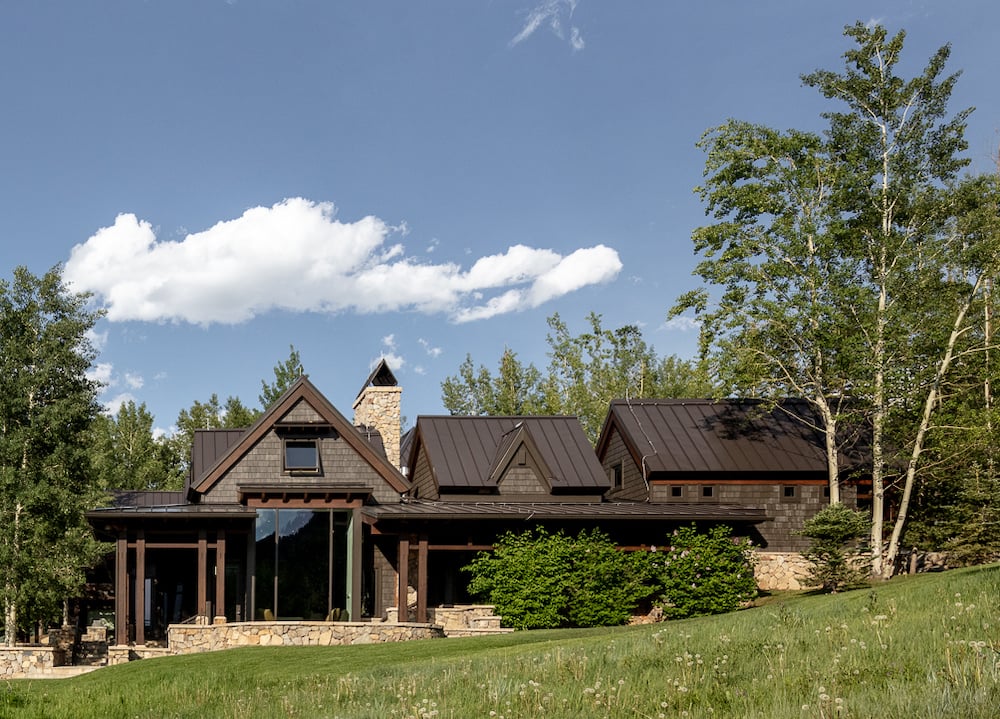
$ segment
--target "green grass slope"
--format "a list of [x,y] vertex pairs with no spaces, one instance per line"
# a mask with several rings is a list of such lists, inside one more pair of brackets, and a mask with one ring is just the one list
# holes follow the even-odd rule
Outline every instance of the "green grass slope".
[[333,648],[248,648],[216,653],[146,660],[60,681],[18,681],[0,684],[0,717],[65,719],[156,717],[238,718],[247,717],[441,718],[594,717],[759,717],[763,718],[842,717],[972,718],[1000,716],[1000,568],[994,566],[900,579],[870,589],[830,596],[792,597],[733,614],[630,628],[525,632],[492,637]]

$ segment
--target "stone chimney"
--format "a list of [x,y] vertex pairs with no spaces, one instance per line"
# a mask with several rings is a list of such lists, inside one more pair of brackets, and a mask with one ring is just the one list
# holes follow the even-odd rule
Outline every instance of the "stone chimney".
[[353,405],[355,426],[363,425],[378,431],[381,436],[386,455],[392,465],[400,470],[401,410],[401,389],[384,359],[382,359],[364,384]]

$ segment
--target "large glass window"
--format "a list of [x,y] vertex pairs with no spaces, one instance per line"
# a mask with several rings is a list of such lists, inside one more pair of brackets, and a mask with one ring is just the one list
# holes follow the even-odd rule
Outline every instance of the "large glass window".
[[333,608],[346,609],[350,583],[349,542],[351,515],[349,511],[293,509],[259,509],[257,514],[255,575],[257,619],[275,618],[317,620],[327,618]]

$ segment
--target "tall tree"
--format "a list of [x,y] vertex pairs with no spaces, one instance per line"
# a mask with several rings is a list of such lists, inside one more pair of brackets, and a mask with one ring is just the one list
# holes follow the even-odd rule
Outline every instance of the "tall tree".
[[294,345],[290,345],[289,357],[284,361],[274,366],[274,379],[271,383],[261,380],[261,393],[259,397],[261,411],[266,411],[299,377],[305,374],[299,352],[295,349]]
[[0,602],[3,606],[6,643],[13,646],[19,627],[58,615],[61,600],[74,594],[83,584],[85,571],[100,555],[100,545],[93,539],[84,514],[100,497],[89,461],[88,430],[98,411],[97,386],[85,376],[95,355],[87,336],[100,314],[86,309],[87,296],[71,293],[62,283],[60,268],[54,268],[40,277],[19,266],[10,281],[0,281]]
[[846,312],[857,300],[853,279],[856,261],[842,254],[841,218],[831,200],[838,191],[844,175],[821,136],[792,130],[784,132],[735,120],[706,133],[700,144],[707,154],[704,184],[698,190],[714,223],[698,228],[693,235],[695,250],[703,256],[695,271],[707,284],[719,287],[719,297],[710,304],[709,290],[702,288],[682,296],[671,311],[672,316],[693,308],[700,319],[702,357],[709,362],[723,393],[776,399],[789,396],[802,397],[814,408],[818,423],[811,417],[799,418],[815,425],[825,438],[831,504],[839,502],[839,424],[848,407],[844,403],[851,380],[849,371],[854,343],[846,326],[850,322]]
[[468,355],[457,375],[449,377],[442,383],[443,403],[452,414],[564,414],[577,416],[591,440],[596,442],[611,400],[626,397],[702,397],[714,394],[713,386],[700,366],[673,356],[659,357],[644,340],[638,327],[630,324],[617,329],[604,328],[600,314],[591,313],[588,317],[589,330],[575,336],[557,313],[548,319],[551,332],[547,335],[550,363],[545,375],[532,364],[523,365],[511,349],[505,349],[495,376],[484,366],[477,367]]
[[[695,233],[696,248],[707,257],[697,269],[708,284],[722,286],[722,301],[710,309],[708,292],[683,296],[677,308],[693,307],[707,318],[704,342],[725,353],[718,365],[726,382],[740,389],[804,395],[820,412],[827,432],[829,465],[836,463],[833,440],[843,404],[835,411],[831,401],[849,397],[852,410],[862,407],[872,430],[872,570],[877,575],[890,574],[921,454],[942,389],[968,329],[970,311],[985,287],[979,278],[987,268],[982,249],[969,248],[948,226],[952,194],[944,191],[963,166],[965,111],[949,116],[947,106],[957,75],[943,74],[950,48],[941,47],[918,76],[908,80],[895,75],[905,36],[859,23],[844,30],[856,46],[845,53],[845,72],[819,71],[803,76],[803,82],[846,106],[846,111],[824,113],[828,126],[822,137],[793,131],[784,134],[734,121],[706,135],[708,179],[702,193],[718,222]],[[902,491],[888,556],[883,555],[886,478],[902,464],[908,468],[898,478]],[[888,445],[903,452],[899,462],[889,455]],[[836,486],[835,472],[831,471],[831,496]]]
[[457,375],[447,377],[442,383],[442,402],[452,415],[527,415],[544,414],[550,410],[544,381],[541,372],[532,364],[524,365],[510,348],[505,348],[500,359],[497,373],[494,377],[485,366],[475,367],[470,354],[463,362]]
[[907,337],[899,331],[910,326],[901,299],[947,260],[933,243],[941,213],[934,190],[953,180],[968,160],[959,156],[966,148],[964,131],[969,109],[949,117],[947,105],[959,74],[944,75],[951,47],[940,47],[919,75],[907,80],[896,74],[905,38],[904,31],[890,37],[883,26],[869,27],[859,22],[844,31],[857,45],[844,54],[846,68],[842,73],[820,70],[802,77],[804,84],[818,89],[826,98],[846,104],[846,111],[825,113],[828,123],[827,138],[850,175],[835,203],[846,219],[852,241],[847,247],[863,264],[856,283],[867,289],[870,300],[861,305],[859,330],[865,341],[865,366],[870,369],[863,386],[871,401],[873,517],[871,535],[873,574],[892,574],[892,557],[883,557],[886,475],[886,431],[891,406],[914,387],[894,367],[902,365],[896,351],[907,346]]
[[180,475],[180,469],[172,459],[165,442],[154,437],[153,426],[153,417],[144,403],[138,405],[132,400],[121,406],[115,416],[101,415],[96,418],[92,431],[94,446],[94,467],[103,487],[110,489],[152,490],[169,489],[179,489],[183,481]]

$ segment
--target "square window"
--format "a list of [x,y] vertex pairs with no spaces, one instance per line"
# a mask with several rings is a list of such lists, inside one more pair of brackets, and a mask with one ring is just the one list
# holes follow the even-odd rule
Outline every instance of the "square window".
[[287,439],[284,445],[284,469],[290,471],[317,471],[319,467],[319,457],[317,440],[311,439]]
[[670,487],[670,496],[673,498],[683,498],[683,487],[675,485]]
[[704,498],[710,498],[714,497],[714,486],[703,486],[701,489],[701,496]]
[[783,486],[783,498],[794,498],[796,495],[796,488],[793,486]]

